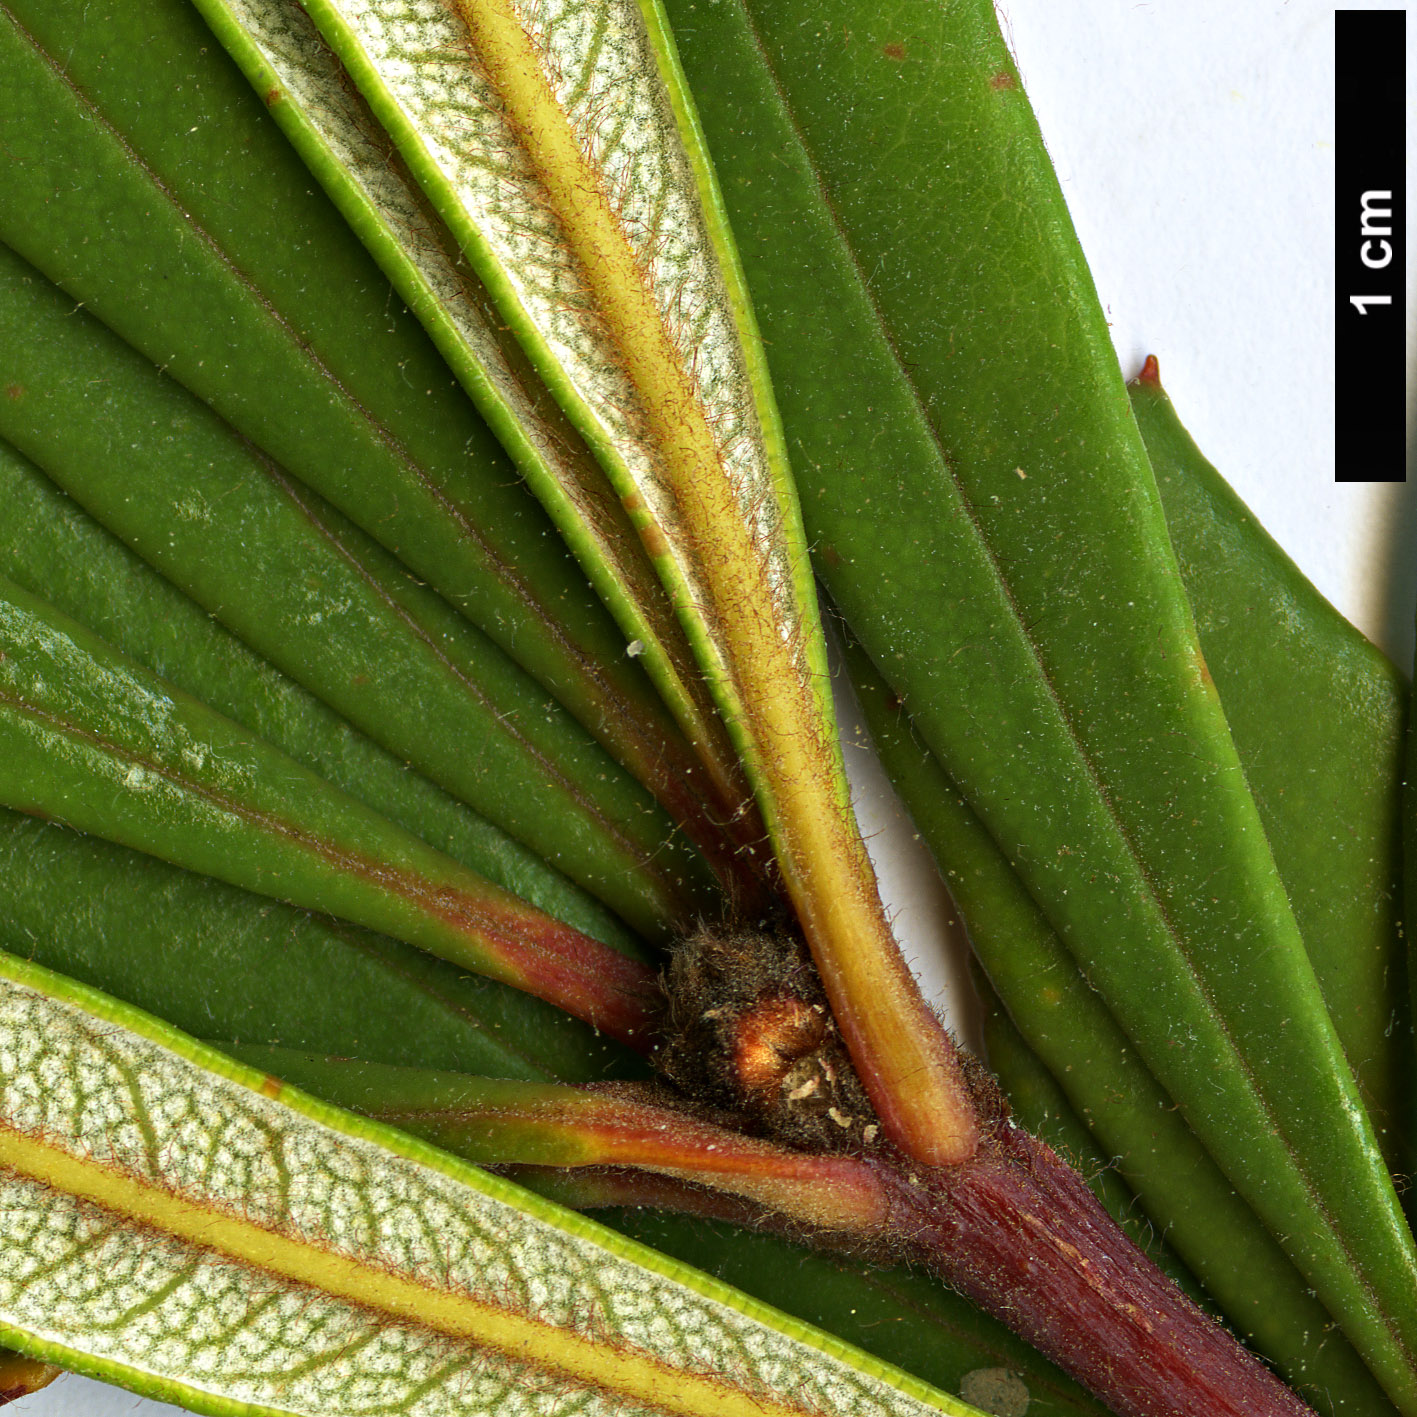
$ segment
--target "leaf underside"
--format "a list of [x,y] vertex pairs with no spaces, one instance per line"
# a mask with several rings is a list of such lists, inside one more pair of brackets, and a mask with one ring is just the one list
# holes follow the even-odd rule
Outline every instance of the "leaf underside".
[[9,958],[0,961],[0,1084],[5,1122],[0,1130],[5,1244],[14,1261],[0,1278],[0,1335],[34,1352],[213,1412],[368,1413],[542,1413],[566,1406],[597,1412],[892,1417],[937,1410],[969,1416],[970,1409],[741,1301],[723,1288],[418,1143],[310,1100],[92,992]]

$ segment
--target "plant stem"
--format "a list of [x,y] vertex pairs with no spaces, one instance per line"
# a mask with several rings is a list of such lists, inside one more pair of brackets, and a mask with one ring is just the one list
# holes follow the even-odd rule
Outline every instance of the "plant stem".
[[[1123,1417],[1307,1417],[1311,1410],[1222,1326],[1200,1310],[1131,1243],[1096,1201],[1084,1182],[1050,1148],[1005,1120],[987,1130],[976,1157],[956,1167],[919,1168],[902,1156],[869,1162],[889,1191],[893,1207],[886,1238],[879,1232],[863,1238],[872,1258],[920,1264],[1007,1325]],[[805,1235],[800,1219],[753,1206],[740,1196],[643,1171],[596,1168],[582,1171],[512,1167],[516,1179],[577,1209],[639,1204],[778,1231],[800,1241]],[[852,1246],[839,1230],[806,1234],[814,1248],[838,1251]]]
[[1310,1410],[1261,1363],[1160,1273],[1116,1226],[1081,1179],[1049,1147],[1002,1118],[986,1132],[976,1157],[956,1168],[896,1172],[902,1213],[896,1225],[912,1232],[911,1256],[1011,1327],[1125,1417],[1298,1417]]

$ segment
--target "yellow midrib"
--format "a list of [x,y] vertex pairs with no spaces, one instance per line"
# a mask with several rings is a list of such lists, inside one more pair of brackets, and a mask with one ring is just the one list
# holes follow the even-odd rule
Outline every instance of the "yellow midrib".
[[479,1347],[490,1349],[581,1386],[604,1390],[687,1417],[804,1417],[805,1409],[754,1396],[702,1375],[683,1372],[617,1339],[600,1342],[461,1293],[435,1289],[364,1259],[284,1235],[214,1204],[176,1193],[152,1181],[72,1153],[48,1141],[0,1125],[0,1168],[92,1203],[139,1226],[151,1228],[204,1251],[213,1251],[241,1266],[310,1287],[341,1300]]
[[833,749],[824,740],[824,721],[793,644],[797,626],[781,627],[772,611],[779,598],[737,503],[712,428],[597,170],[592,167],[546,79],[542,59],[510,0],[451,0],[473,37],[476,52],[529,156],[643,408],[684,530],[683,549],[701,566],[713,604],[699,612],[718,624],[732,655],[717,651],[739,718],[752,723],[764,817],[777,832],[779,862],[848,1041],[871,1059],[861,1071],[889,1133],[921,1161],[946,1165],[972,1155],[977,1133],[952,1054],[901,959],[882,912],[869,859],[835,783]]

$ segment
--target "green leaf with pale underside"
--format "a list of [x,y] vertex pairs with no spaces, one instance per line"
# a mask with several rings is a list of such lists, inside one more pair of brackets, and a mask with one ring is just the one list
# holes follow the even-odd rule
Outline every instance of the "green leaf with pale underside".
[[[11,251],[0,245],[0,375],[11,392],[0,405],[0,434],[14,442],[105,526],[263,655],[390,751],[605,898],[645,934],[663,933],[675,916],[691,918],[697,904],[691,878],[698,875],[698,900],[712,900],[702,863],[680,843],[665,845],[672,824],[567,714],[489,641],[370,539],[83,311]],[[81,396],[92,416],[76,420],[70,408]]]
[[390,142],[304,10],[285,0],[203,0],[200,7],[302,156],[409,304],[556,521],[652,679],[711,773],[724,805],[746,806],[747,785],[663,589],[623,507],[588,448],[529,367],[525,356],[498,318],[487,292],[389,146]]
[[66,0],[15,0],[0,8],[0,142],[9,159],[0,172],[0,237],[293,475],[331,502],[472,621],[553,694],[723,860],[725,845],[694,790],[701,773],[603,607],[428,340],[392,297],[383,279],[185,0],[155,0],[139,9]]
[[399,1414],[420,1417],[488,1410],[510,1417],[572,1406],[587,1414],[693,1414],[697,1417],[919,1417],[930,1411],[970,1417],[974,1410],[638,1246],[400,1134],[317,1103],[120,1004],[9,957],[0,957],[0,1217],[8,1261],[0,1280],[0,1338],[34,1356],[60,1361],[214,1413]]

